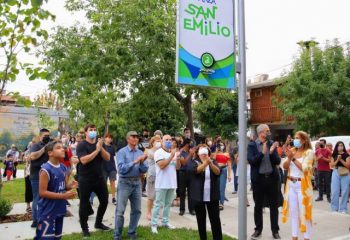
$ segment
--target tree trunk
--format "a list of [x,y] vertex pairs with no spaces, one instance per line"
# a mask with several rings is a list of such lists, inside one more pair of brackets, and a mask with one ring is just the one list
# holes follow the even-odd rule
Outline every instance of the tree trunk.
[[185,97],[182,103],[185,115],[186,115],[187,119],[186,123],[186,127],[190,129],[191,133],[191,135],[194,139],[194,133],[193,120],[192,103],[192,94],[189,95]]
[[185,97],[181,95],[178,91],[173,89],[169,89],[170,94],[174,96],[177,101],[182,105],[185,116],[186,114],[187,119],[186,123],[186,127],[190,129],[191,133],[191,136],[194,138],[193,116],[192,107],[192,93],[190,93]]
[[109,132],[109,126],[110,120],[109,122],[110,118],[110,113],[108,110],[105,114],[104,119],[105,126],[104,127],[104,138]]

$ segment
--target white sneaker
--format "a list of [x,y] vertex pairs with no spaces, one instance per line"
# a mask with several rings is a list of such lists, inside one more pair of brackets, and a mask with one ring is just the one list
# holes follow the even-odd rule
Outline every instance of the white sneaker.
[[176,229],[176,227],[168,223],[168,224],[161,225],[164,227],[168,229],[172,230]]
[[151,232],[154,234],[158,234],[157,226],[151,226]]

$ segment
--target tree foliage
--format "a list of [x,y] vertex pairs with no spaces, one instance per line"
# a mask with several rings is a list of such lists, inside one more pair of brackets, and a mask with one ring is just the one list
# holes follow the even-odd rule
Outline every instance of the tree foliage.
[[44,92],[38,95],[34,98],[33,105],[36,107],[45,107],[57,110],[61,110],[62,108],[62,106],[58,98],[54,93],[46,91],[44,91]]
[[38,125],[39,129],[46,128],[51,131],[53,131],[57,130],[56,122],[48,115],[45,112],[41,111],[38,107],[37,112],[37,116]]
[[199,126],[202,131],[205,135],[214,136],[220,134],[223,138],[230,139],[234,139],[238,126],[238,100],[237,93],[233,93],[227,90],[211,90],[211,92],[202,96],[202,97],[198,99],[194,107],[196,119],[199,121]]
[[48,32],[41,27],[41,22],[44,20],[50,19],[54,20],[54,16],[49,12],[43,9],[41,0],[1,0],[0,3],[0,97],[7,83],[15,81],[21,69],[22,71],[23,69],[31,81],[37,78],[46,78],[46,72],[39,66],[35,66],[31,63],[20,61],[19,56],[20,52],[32,53],[40,43],[48,38]]
[[278,97],[276,100],[277,106],[281,109],[285,116],[293,116],[295,120],[296,129],[301,129],[309,132],[312,136],[321,135],[329,135],[350,134],[350,46],[346,44],[345,48],[336,40],[332,43],[327,43],[326,47],[322,49],[315,44],[310,44],[307,42],[301,42],[301,53],[298,59],[294,63],[291,72],[280,80],[281,85],[276,90]]
[[136,0],[113,1],[107,0],[69,0],[67,4],[70,10],[79,10],[83,9],[87,11],[87,15],[93,26],[97,29],[104,32],[103,38],[106,44],[115,45],[115,40],[121,38],[125,41],[124,46],[126,47],[130,57],[126,62],[125,69],[129,76],[125,80],[129,83],[132,90],[135,91],[146,86],[151,86],[158,85],[158,89],[176,100],[180,105],[186,117],[183,124],[193,130],[192,99],[206,90],[202,88],[190,87],[181,87],[175,84],[176,34],[176,0],[161,1],[153,0],[146,1]]
[[158,84],[151,86],[148,84],[139,89],[138,92],[134,93],[123,109],[123,117],[128,120],[126,123],[126,129],[135,129],[140,131],[143,129],[147,129],[152,132],[160,128],[165,133],[174,135],[181,132],[185,118],[183,111],[176,100],[170,95],[163,92]]
[[123,84],[120,80],[124,76],[121,65],[125,61],[120,59],[123,53],[116,52],[115,46],[104,45],[96,32],[80,27],[74,27],[70,28],[58,28],[56,33],[45,49],[45,60],[48,66],[50,89],[56,92],[73,119],[84,122],[93,122],[97,125],[103,127],[108,131],[110,120],[114,118],[118,113],[118,107],[120,102],[119,98],[124,97],[121,90]]

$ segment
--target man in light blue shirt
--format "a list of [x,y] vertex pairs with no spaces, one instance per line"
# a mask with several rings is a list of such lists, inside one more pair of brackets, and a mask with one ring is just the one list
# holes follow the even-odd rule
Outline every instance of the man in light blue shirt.
[[124,222],[124,214],[128,200],[130,200],[131,207],[129,228],[128,233],[130,239],[137,239],[136,231],[141,214],[141,182],[140,175],[147,172],[148,168],[145,161],[147,157],[142,151],[137,148],[139,137],[136,131],[129,131],[126,136],[128,144],[127,146],[119,150],[117,154],[117,164],[119,176],[117,191],[117,204],[116,211],[114,240],[119,240],[121,239]]

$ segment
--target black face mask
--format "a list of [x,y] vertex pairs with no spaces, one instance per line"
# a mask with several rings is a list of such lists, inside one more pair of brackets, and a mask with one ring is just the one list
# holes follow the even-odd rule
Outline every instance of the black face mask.
[[146,134],[142,136],[145,138],[148,138],[149,136],[150,135]]
[[45,145],[46,144],[50,141],[50,136],[44,136],[42,141]]
[[320,144],[320,148],[324,148],[326,146],[324,144]]

